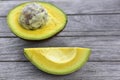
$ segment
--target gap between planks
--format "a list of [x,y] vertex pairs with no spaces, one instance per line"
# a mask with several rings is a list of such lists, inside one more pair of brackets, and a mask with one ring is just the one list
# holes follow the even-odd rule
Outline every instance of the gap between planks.
[[[113,31],[81,31],[77,32],[79,31],[73,32],[75,31],[71,32],[73,31],[63,31],[55,35],[54,37],[96,37],[109,36],[118,36],[119,38],[120,34],[120,30],[115,30]],[[0,33],[0,38],[18,38],[16,35],[10,32],[2,32],[4,33]]]

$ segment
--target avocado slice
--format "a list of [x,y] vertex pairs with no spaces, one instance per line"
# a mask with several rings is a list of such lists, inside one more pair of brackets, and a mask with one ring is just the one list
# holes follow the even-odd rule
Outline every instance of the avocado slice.
[[64,75],[69,74],[76,71],[82,67],[87,61],[90,55],[91,51],[89,48],[72,47],[71,47],[51,47],[47,48],[24,48],[24,54],[29,61],[39,69],[47,73],[57,75]]
[[46,2],[35,2],[43,6],[47,11],[49,16],[49,20],[47,21],[46,25],[45,25],[40,28],[36,30],[28,30],[22,27],[20,24],[18,20],[20,16],[20,14],[24,7],[28,4],[33,3],[31,2],[26,2],[28,3],[24,3],[19,5],[10,11],[7,17],[7,22],[9,26],[9,27],[14,34],[21,38],[28,40],[41,40],[49,38],[53,36],[62,30],[63,30],[67,22],[67,17],[65,13],[60,9],[54,5],[50,3]]

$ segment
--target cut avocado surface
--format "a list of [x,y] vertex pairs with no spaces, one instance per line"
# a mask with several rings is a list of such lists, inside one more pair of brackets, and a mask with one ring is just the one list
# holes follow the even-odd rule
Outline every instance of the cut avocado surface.
[[24,50],[24,54],[28,60],[38,68],[43,71],[48,73],[58,75],[62,75],[69,74],[81,68],[87,61],[91,52],[92,51],[88,48],[71,47],[58,47],[56,48],[52,47],[50,48],[25,48]]
[[40,28],[36,30],[29,30],[25,29],[20,25],[18,20],[20,16],[20,14],[23,8],[28,4],[33,3],[31,2],[27,2],[29,3],[24,3],[19,5],[10,11],[7,17],[7,20],[9,27],[13,33],[17,35],[18,37],[29,40],[41,40],[49,38],[53,36],[62,30],[63,30],[67,22],[67,17],[65,13],[54,5],[50,3],[46,2],[35,2],[41,5],[47,10],[49,17],[48,21],[47,21],[46,25],[45,25]]

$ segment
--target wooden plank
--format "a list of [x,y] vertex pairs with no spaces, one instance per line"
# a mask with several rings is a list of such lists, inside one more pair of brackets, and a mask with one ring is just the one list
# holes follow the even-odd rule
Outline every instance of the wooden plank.
[[[68,14],[99,14],[114,13],[120,13],[120,7],[119,9],[120,5],[119,4],[120,0],[113,0],[115,1],[111,0],[98,0],[100,1],[92,0],[70,0],[72,1],[64,0],[41,0],[44,1],[50,2],[56,5],[66,12]],[[16,5],[20,4],[24,2],[31,1],[35,1],[33,0],[28,0],[12,1],[9,0],[7,1],[2,0],[4,1],[0,1],[0,16],[6,16],[9,10],[16,6]]]
[[4,38],[9,37],[13,37],[11,38],[16,37],[14,34],[9,32],[7,33],[3,32],[5,33],[0,33],[0,37],[2,38],[6,37]]
[[35,80],[33,79],[38,80],[119,80],[120,78],[120,62],[89,62],[80,70],[69,75],[63,76],[56,76],[47,74],[41,71],[34,67],[31,63],[27,62],[0,62],[0,79],[3,80]]
[[0,33],[3,32],[10,32],[9,28],[8,27],[7,22],[5,17],[3,18],[4,17],[0,17]]
[[[120,36],[120,31],[118,30],[117,30],[113,31],[115,30],[111,31],[107,30],[109,31],[85,31],[75,32],[69,31],[71,32],[67,31],[64,31],[56,35],[58,36],[62,36],[65,37],[63,36],[70,37],[76,37],[74,36],[79,37],[83,37],[90,36],[88,37],[95,36],[107,36],[105,37],[110,36]],[[12,36],[11,33],[9,33],[6,35]],[[1,33],[1,35],[2,35],[2,34]]]
[[107,36],[109,37],[103,36],[93,36],[89,37],[54,37],[50,39],[42,41],[27,41],[17,38],[1,38],[0,41],[0,61],[26,61],[26,59],[24,57],[23,52],[23,48],[32,47],[71,47],[69,46],[74,47],[87,47],[92,49],[92,53],[90,57],[90,61],[120,61],[120,54],[119,56],[120,50],[120,37],[116,36]]
[[[102,35],[103,34],[104,34],[106,30],[109,34],[109,32],[118,31],[115,33],[119,32],[120,28],[120,15],[76,15],[74,16],[68,16],[68,22],[64,30],[62,31],[71,31],[78,32],[83,31],[81,32],[85,31],[92,32],[97,31],[95,32],[103,31]],[[5,17],[0,17],[0,25],[1,23],[0,27],[0,31],[1,33],[4,32],[10,32],[10,31],[7,24]]]
[[118,30],[120,29],[119,24],[120,26],[119,20],[120,22],[120,15],[79,15],[77,16],[71,16],[67,18],[69,18],[67,27],[64,29],[67,31],[76,31],[74,32],[79,31],[106,31],[111,30],[109,31]]

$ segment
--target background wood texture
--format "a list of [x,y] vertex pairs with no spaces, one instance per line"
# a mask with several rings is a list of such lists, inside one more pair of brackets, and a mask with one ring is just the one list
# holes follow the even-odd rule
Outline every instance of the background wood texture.
[[[63,10],[68,16],[68,23],[63,31],[51,38],[43,41],[29,41],[23,40],[19,38],[12,33],[8,27],[6,19],[8,13],[11,9],[19,4],[30,1],[36,1],[34,0],[0,0],[0,80],[52,80],[120,80],[120,0],[41,0],[43,1],[50,2],[54,4]],[[92,49],[92,53],[89,60],[85,66],[81,69],[76,72],[69,75],[63,76],[55,76],[47,74],[41,71],[36,68],[24,57],[23,52],[23,48],[30,47],[57,47],[61,46],[70,46],[87,47]]]
[[120,62],[88,62],[82,69],[77,71],[72,74],[64,76],[56,76],[47,74],[39,70],[32,65],[30,64],[32,63],[26,62],[0,62],[0,70],[2,74],[0,74],[0,76],[1,80],[119,80],[120,76],[119,78],[120,70]]
[[[24,2],[33,1],[43,1],[50,2],[56,5],[62,9],[68,14],[104,14],[109,13],[107,14],[116,13],[120,13],[120,7],[119,9],[120,5],[119,0],[113,0],[115,1],[111,0],[98,0],[100,1],[94,0],[89,0],[91,1],[87,0],[69,0],[71,1],[65,0],[19,0],[21,1],[17,0],[7,0],[7,1],[5,0],[4,2],[4,0],[0,2],[0,4],[2,7],[0,7],[0,12],[2,9],[2,12],[0,14],[2,16],[4,16],[9,13],[7,12],[15,6]],[[2,8],[3,6],[5,8]],[[8,6],[9,4],[9,8]]]

